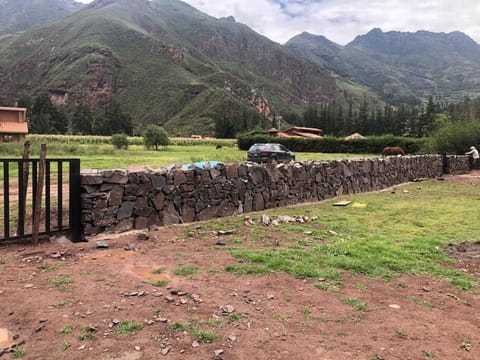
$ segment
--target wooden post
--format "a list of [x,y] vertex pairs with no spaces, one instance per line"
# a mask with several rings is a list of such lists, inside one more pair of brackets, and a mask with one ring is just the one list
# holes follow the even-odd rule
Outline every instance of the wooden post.
[[38,244],[39,240],[39,233],[41,218],[42,199],[44,183],[45,173],[45,160],[46,156],[47,148],[46,144],[41,144],[39,164],[38,180],[37,191],[35,201],[34,214],[34,218],[32,236],[32,240],[34,244]]
[[[23,204],[19,204],[19,210],[22,209],[21,213],[19,213],[19,217],[17,223],[17,234],[20,229],[20,227],[25,225],[24,220],[26,216],[27,192],[28,188],[29,168],[29,161],[28,163],[30,152],[30,141],[25,141],[24,146],[22,167],[23,177],[23,188],[18,190],[22,192],[23,196],[20,198]],[[23,232],[23,228],[21,231]]]

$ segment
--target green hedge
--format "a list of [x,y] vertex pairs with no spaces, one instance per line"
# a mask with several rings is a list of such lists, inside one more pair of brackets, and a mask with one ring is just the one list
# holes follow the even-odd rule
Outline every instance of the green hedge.
[[388,146],[399,146],[403,148],[407,154],[412,154],[419,153],[424,145],[425,139],[411,138],[390,135],[380,136],[373,136],[366,139],[346,140],[342,138],[329,137],[325,137],[321,139],[295,138],[281,138],[265,136],[255,136],[241,135],[237,138],[239,150],[247,150],[255,143],[267,143],[272,142],[282,144],[292,151],[301,152],[341,153],[381,153],[384,148]]

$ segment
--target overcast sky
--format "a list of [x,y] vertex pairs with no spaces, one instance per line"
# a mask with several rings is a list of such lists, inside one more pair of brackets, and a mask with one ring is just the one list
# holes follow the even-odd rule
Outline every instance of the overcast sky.
[[[364,34],[376,26],[384,31],[410,31],[425,30],[440,32],[462,31],[480,43],[480,0],[320,0],[183,0],[196,8],[215,17],[234,16],[238,22],[244,23],[258,32],[279,43],[284,43],[290,38],[304,31],[319,35],[323,35],[331,40],[343,45],[354,39],[356,35]],[[86,4],[92,0],[76,0]]]

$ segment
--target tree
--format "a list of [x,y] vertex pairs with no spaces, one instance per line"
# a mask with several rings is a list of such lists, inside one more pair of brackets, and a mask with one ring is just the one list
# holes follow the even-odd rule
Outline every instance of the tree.
[[111,135],[117,133],[124,133],[128,135],[133,135],[133,130],[132,119],[130,115],[126,113],[122,112],[119,104],[113,101],[105,108],[104,114],[96,118],[94,122],[93,129],[94,133],[98,135]]
[[145,146],[150,150],[153,146],[157,151],[159,146],[166,146],[169,144],[169,140],[168,135],[165,130],[161,127],[157,125],[148,125],[143,134]]
[[66,133],[68,126],[68,120],[64,112],[54,107],[50,100],[48,93],[42,93],[34,99],[30,114],[30,128],[32,133],[51,133],[62,134]]
[[215,122],[215,137],[220,138],[234,138],[235,136],[235,123],[230,118],[225,115],[219,114],[216,119]]
[[127,149],[129,144],[128,143],[128,138],[126,134],[113,134],[111,140],[114,147],[118,149],[123,149],[121,148]]
[[71,132],[74,134],[86,135],[87,134],[92,134],[93,128],[93,118],[92,114],[90,110],[87,106],[83,105],[79,105],[74,112],[73,117],[71,123]]

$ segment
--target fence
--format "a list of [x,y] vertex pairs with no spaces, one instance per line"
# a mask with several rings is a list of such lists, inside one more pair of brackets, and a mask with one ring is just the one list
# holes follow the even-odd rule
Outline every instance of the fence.
[[[45,159],[45,176],[44,180],[45,186],[42,196],[42,210],[40,214],[40,235],[48,235],[69,230],[73,241],[80,241],[82,236],[81,223],[80,182],[80,159]],[[26,160],[20,159],[0,159],[1,166],[0,171],[0,189],[4,190],[0,197],[0,213],[3,219],[0,224],[0,242],[18,239],[32,236],[33,223],[35,216],[34,212],[36,195],[38,191],[39,177],[39,159],[33,159]],[[24,167],[29,171],[24,173]],[[28,178],[30,174],[31,182]]]

